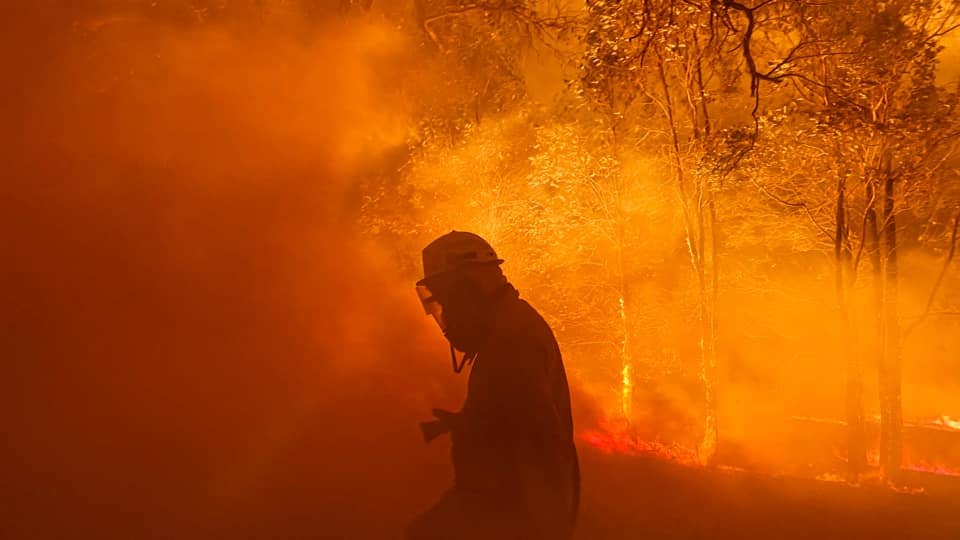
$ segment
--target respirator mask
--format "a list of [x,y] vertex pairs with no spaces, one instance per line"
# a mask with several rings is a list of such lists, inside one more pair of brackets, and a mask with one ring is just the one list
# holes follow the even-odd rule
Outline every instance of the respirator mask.
[[474,286],[465,280],[441,286],[420,283],[415,287],[425,314],[432,316],[440,329],[450,343],[452,367],[455,373],[460,373],[466,365],[475,359],[489,328],[488,299],[484,298]]

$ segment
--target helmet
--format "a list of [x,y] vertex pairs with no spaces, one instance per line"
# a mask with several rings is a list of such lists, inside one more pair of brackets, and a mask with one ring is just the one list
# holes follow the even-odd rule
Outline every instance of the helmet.
[[[427,283],[430,279],[470,266],[485,264],[499,264],[504,261],[499,258],[490,244],[481,237],[473,233],[458,231],[452,231],[434,240],[424,248],[422,253],[424,277],[416,285],[416,290],[426,315],[432,315],[446,336],[448,329],[443,313],[443,307]],[[451,340],[451,357],[454,373],[460,373],[464,366],[476,357],[477,352],[467,353],[459,363],[455,353],[455,348]]]
[[416,283],[416,290],[426,314],[434,317],[442,330],[446,331],[446,326],[442,316],[442,308],[427,283],[431,279],[465,267],[480,264],[499,264],[504,261],[498,258],[491,245],[478,235],[472,233],[459,231],[452,231],[435,240],[425,247],[422,253],[423,261],[424,277]]
[[422,252],[424,276],[416,285],[422,285],[431,278],[469,265],[491,263],[499,264],[504,261],[498,258],[492,246],[480,236],[469,232],[457,231],[452,231],[435,240],[425,247]]

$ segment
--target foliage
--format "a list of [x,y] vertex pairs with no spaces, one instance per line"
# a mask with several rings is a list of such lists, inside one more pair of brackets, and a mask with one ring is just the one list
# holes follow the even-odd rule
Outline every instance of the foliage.
[[[864,354],[842,344],[870,334],[873,319],[887,317],[881,331],[886,344],[900,334],[895,271],[879,281],[885,300],[870,311],[863,274],[897,267],[895,254],[919,250],[950,251],[953,220],[960,206],[957,148],[958,92],[937,77],[942,38],[954,28],[958,6],[947,1],[823,3],[800,0],[768,0],[750,4],[729,0],[590,0],[580,10],[566,11],[539,2],[417,2],[415,33],[427,61],[399,84],[410,94],[417,122],[411,134],[406,162],[393,173],[367,179],[363,217],[369,231],[405,253],[449,228],[470,228],[487,236],[502,250],[512,277],[545,312],[580,375],[622,399],[620,409],[640,432],[646,428],[629,405],[662,374],[702,385],[701,391],[688,384],[669,399],[683,403],[688,417],[707,416],[702,432],[685,422],[688,445],[702,435],[701,458],[715,453],[722,386],[737,353],[723,327],[724,316],[740,321],[733,298],[761,296],[777,286],[779,267],[803,274],[837,305],[819,308],[823,335],[834,336],[838,356],[853,358]],[[544,53],[564,76],[552,102],[535,101],[530,95],[529,57]],[[887,384],[899,384],[899,346],[884,353]],[[858,362],[848,363],[847,384],[861,387]],[[881,409],[889,416],[900,406],[891,401]],[[864,399],[850,393],[849,404]]]

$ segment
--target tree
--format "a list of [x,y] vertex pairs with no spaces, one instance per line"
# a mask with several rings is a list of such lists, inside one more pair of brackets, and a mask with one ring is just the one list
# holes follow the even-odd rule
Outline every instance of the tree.
[[[904,195],[936,185],[929,175],[942,174],[948,148],[957,137],[956,123],[942,120],[955,118],[957,93],[938,86],[934,77],[939,40],[949,29],[956,5],[945,13],[940,2],[890,2],[841,5],[794,2],[783,13],[798,29],[794,44],[776,65],[783,68],[774,78],[791,81],[797,93],[791,104],[791,129],[800,136],[789,145],[781,147],[786,159],[796,160],[797,146],[814,146],[836,179],[834,188],[826,191],[817,181],[779,187],[792,195],[776,197],[787,204],[804,208],[818,228],[827,233],[824,193],[832,193],[833,249],[836,268],[836,293],[844,334],[851,336],[849,306],[851,290],[866,254],[872,270],[875,352],[880,384],[881,437],[880,462],[885,477],[897,482],[902,452],[902,405],[900,375],[900,321],[897,295],[904,224],[900,221],[911,203]],[[854,481],[863,469],[865,446],[863,435],[862,392],[858,354],[849,346],[846,351],[848,380],[848,477]],[[784,121],[781,117],[767,142],[782,146]],[[913,215],[927,221],[932,215]]]
[[[779,258],[812,253],[830,254],[830,292],[837,317],[824,320],[819,335],[837,336],[846,387],[848,479],[855,482],[866,469],[866,421],[862,369],[873,358],[881,378],[882,454],[885,475],[895,482],[900,449],[899,351],[904,319],[913,329],[926,315],[903,319],[899,299],[903,250],[922,245],[949,253],[956,192],[950,171],[956,167],[957,92],[935,80],[937,50],[953,13],[935,2],[825,3],[785,0],[744,3],[731,0],[591,0],[579,14],[545,15],[541,5],[518,1],[438,2],[423,0],[415,5],[411,37],[420,44],[423,62],[398,84],[409,97],[416,122],[394,170],[371,175],[362,188],[367,229],[411,254],[429,237],[459,225],[485,234],[517,265],[510,275],[545,312],[577,369],[597,374],[636,433],[642,422],[634,404],[654,363],[687,356],[697,357],[700,391],[699,458],[713,463],[720,439],[718,388],[725,342],[719,335],[721,315],[734,312],[723,300],[729,290],[755,287]],[[566,91],[554,103],[539,103],[528,94],[524,53],[546,49],[577,67]],[[677,254],[690,270],[650,285],[649,277],[670,266]],[[729,256],[735,273],[721,282],[720,261]],[[680,322],[650,315],[659,307],[661,313],[678,312]],[[659,337],[668,344],[653,352],[644,344]],[[749,266],[758,275],[740,280],[735,271]],[[681,321],[692,318],[699,323],[688,329]],[[940,286],[934,283],[927,312]]]
[[[631,136],[664,157],[673,176],[678,205],[683,217],[684,240],[697,286],[701,380],[704,392],[704,426],[699,452],[701,462],[711,462],[716,453],[719,436],[717,413],[717,306],[720,287],[717,195],[727,174],[736,169],[746,150],[744,136],[757,113],[758,75],[752,61],[753,10],[734,2],[688,2],[667,0],[635,2],[608,2],[599,0],[587,4],[592,27],[587,34],[587,51],[583,77],[589,97],[609,116],[613,134],[623,136],[631,120],[660,118],[657,123]],[[742,99],[738,86],[742,80],[748,79],[752,99]],[[746,15],[747,27],[739,30],[732,21],[740,14]],[[745,58],[751,70],[739,70],[736,63]]]

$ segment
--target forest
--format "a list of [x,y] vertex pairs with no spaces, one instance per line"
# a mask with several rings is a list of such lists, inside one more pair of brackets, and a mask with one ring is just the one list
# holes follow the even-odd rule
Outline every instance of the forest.
[[948,2],[861,2],[605,1],[585,2],[423,2],[380,14],[375,5],[348,10],[354,18],[401,20],[423,59],[422,72],[403,73],[399,85],[417,122],[392,161],[360,180],[363,227],[415,265],[416,243],[452,227],[478,231],[502,250],[510,275],[556,327],[569,364],[603,404],[604,425],[623,446],[642,441],[672,455],[707,465],[746,452],[748,461],[776,460],[786,447],[761,448],[793,429],[818,431],[820,419],[845,425],[830,472],[855,482],[871,468],[896,483],[902,465],[917,467],[959,455],[932,457],[904,447],[904,426],[956,427],[958,276],[954,258],[960,212],[958,71],[949,40],[959,21],[957,4]]

